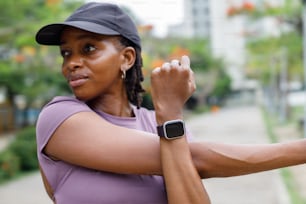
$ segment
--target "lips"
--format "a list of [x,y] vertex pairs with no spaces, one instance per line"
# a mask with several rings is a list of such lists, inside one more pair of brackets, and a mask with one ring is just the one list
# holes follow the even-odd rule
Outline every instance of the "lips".
[[88,80],[88,76],[87,75],[77,74],[72,74],[67,77],[67,78],[69,85],[73,88],[78,87],[82,85]]

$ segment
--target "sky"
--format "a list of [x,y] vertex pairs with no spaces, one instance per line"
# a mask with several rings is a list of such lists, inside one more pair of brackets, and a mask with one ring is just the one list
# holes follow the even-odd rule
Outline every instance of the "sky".
[[153,33],[158,36],[162,37],[166,34],[168,26],[182,22],[183,18],[183,0],[107,0],[109,1],[103,0],[87,0],[87,2],[94,1],[114,3],[121,5],[121,4],[126,6],[130,8],[141,21],[145,24],[150,24],[154,26],[154,30]]

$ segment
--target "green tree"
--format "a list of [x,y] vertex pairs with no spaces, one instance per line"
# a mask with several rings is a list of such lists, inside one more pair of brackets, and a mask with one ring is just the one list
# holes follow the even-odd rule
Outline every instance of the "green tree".
[[15,95],[24,95],[28,102],[27,106],[32,106],[37,99],[44,101],[48,100],[52,96],[57,93],[69,91],[68,87],[64,85],[64,79],[59,76],[60,65],[58,57],[58,49],[50,48],[38,45],[35,41],[35,34],[42,25],[56,21],[61,21],[83,1],[42,0],[13,0],[11,1],[0,1],[0,10],[1,14],[0,19],[0,87],[5,87],[8,93],[8,103],[13,105]]
[[[273,37],[266,38],[251,42],[248,44],[248,48],[250,55],[249,60],[247,66],[247,72],[250,77],[259,79],[265,84],[269,83],[269,79],[271,78],[271,74],[274,74],[271,71],[273,64],[276,65],[276,75],[279,75],[281,71],[281,65],[282,61],[286,60],[289,75],[289,79],[302,80],[303,73],[302,64],[302,36],[295,32],[288,32],[277,38]],[[285,48],[285,56],[283,52]]]
[[[248,44],[248,49],[250,56],[247,66],[248,68],[247,72],[250,76],[259,78],[266,84],[268,83],[271,73],[271,67],[275,61],[279,65],[281,61],[286,60],[288,67],[289,79],[297,79],[302,80],[301,78],[303,70],[302,69],[302,21],[301,16],[302,8],[301,1],[285,0],[283,6],[274,7],[266,3],[249,13],[250,21],[257,21],[266,17],[272,17],[277,18],[281,25],[285,24],[291,28],[290,32],[287,31],[282,33],[280,37],[269,37],[263,38],[251,37]],[[276,74],[279,75],[280,71],[279,66],[276,70]],[[282,52],[285,48],[286,52],[286,56],[284,56]]]

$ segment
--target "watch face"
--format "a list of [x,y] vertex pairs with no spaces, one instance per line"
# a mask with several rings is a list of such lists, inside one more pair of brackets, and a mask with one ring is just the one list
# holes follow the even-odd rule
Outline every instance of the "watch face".
[[173,123],[169,123],[165,125],[166,135],[169,139],[178,137],[184,135],[184,129],[185,131],[184,124],[183,122],[175,122]]

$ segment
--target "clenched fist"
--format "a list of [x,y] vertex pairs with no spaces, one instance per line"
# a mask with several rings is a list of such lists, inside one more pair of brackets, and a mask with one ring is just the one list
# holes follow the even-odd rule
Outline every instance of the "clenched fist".
[[194,77],[194,74],[190,67],[190,61],[188,56],[182,56],[181,60],[172,60],[169,64],[169,62],[163,63],[162,67],[158,67],[153,70],[151,76],[152,99],[155,109],[157,115],[162,114],[161,121],[157,122],[163,122],[162,120],[174,119],[172,117],[181,118],[182,116],[182,110],[184,105],[188,98],[192,95],[196,88]]

